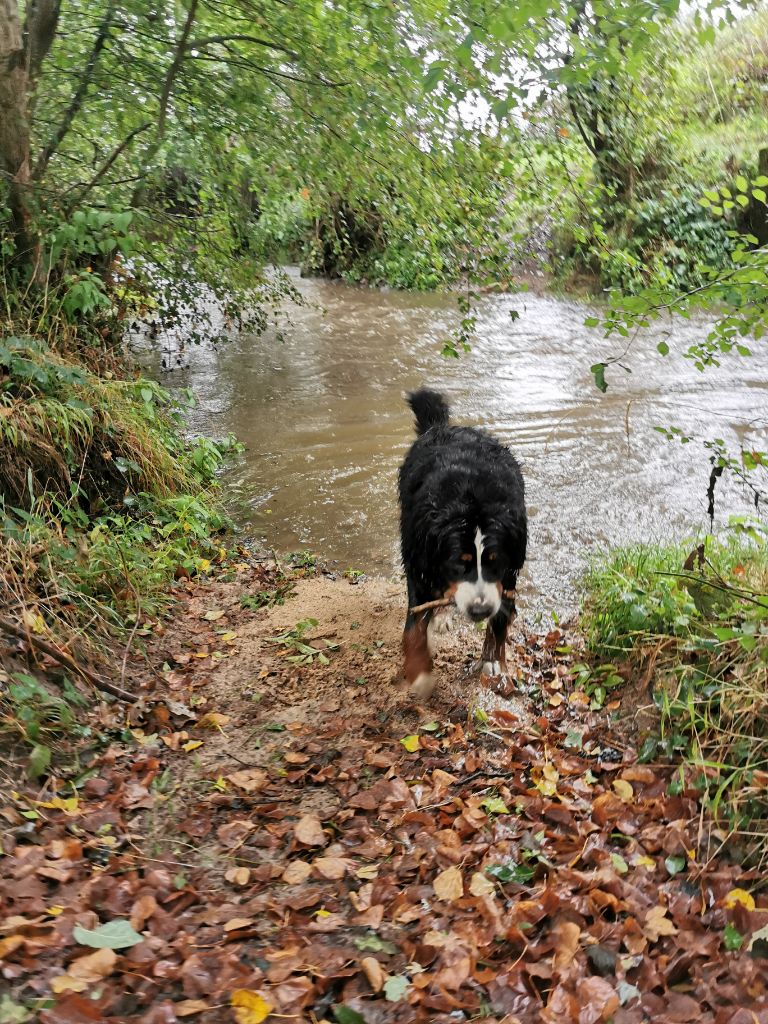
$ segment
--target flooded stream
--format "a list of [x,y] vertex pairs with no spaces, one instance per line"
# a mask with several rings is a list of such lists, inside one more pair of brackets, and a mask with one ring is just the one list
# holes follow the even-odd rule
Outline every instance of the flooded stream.
[[[524,465],[532,534],[526,575],[529,609],[571,611],[578,576],[592,552],[635,540],[662,540],[707,527],[706,492],[709,466],[701,446],[668,443],[652,428],[673,425],[707,436],[764,448],[768,421],[768,380],[763,358],[726,358],[722,367],[701,374],[679,353],[703,333],[703,326],[675,320],[641,333],[627,358],[632,374],[613,368],[605,396],[595,389],[589,365],[616,351],[617,343],[582,325],[589,311],[582,303],[533,294],[486,296],[480,304],[477,342],[459,361],[441,358],[442,340],[457,320],[454,296],[374,291],[338,283],[300,281],[308,305],[294,309],[283,338],[242,336],[225,346],[193,350],[188,367],[163,376],[164,386],[191,387],[199,402],[189,421],[193,432],[220,436],[232,430],[247,449],[225,478],[233,512],[245,530],[281,552],[307,548],[345,568],[390,574],[398,568],[396,473],[413,435],[411,416],[403,401],[404,392],[424,383],[445,393],[458,422],[484,425],[511,446]],[[718,520],[750,511],[749,495],[732,484],[719,492]],[[655,346],[662,337],[670,344],[671,354],[662,359]]]

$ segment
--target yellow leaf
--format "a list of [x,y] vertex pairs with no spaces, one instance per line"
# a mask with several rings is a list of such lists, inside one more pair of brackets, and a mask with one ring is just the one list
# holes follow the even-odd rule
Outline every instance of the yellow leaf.
[[740,904],[750,911],[754,911],[756,907],[755,901],[753,897],[748,891],[739,888],[735,888],[728,893],[725,898],[724,904],[727,909],[732,909],[736,904]]
[[45,623],[40,613],[29,609],[24,609],[21,614],[21,618],[26,628],[32,632],[37,634],[41,634],[45,632]]
[[628,803],[634,799],[634,792],[630,783],[622,779],[617,779],[613,781],[612,785],[615,792],[623,802]]
[[230,716],[214,712],[209,712],[201,717],[196,724],[198,728],[207,729],[217,729],[222,732],[223,727],[230,722]]
[[37,801],[37,806],[52,809],[62,810],[68,815],[72,816],[79,813],[79,804],[78,797],[63,798],[56,796],[52,800],[43,802]]
[[232,993],[230,1002],[235,1011],[236,1024],[261,1024],[275,1007],[256,992],[248,989],[238,989]]
[[463,896],[463,879],[459,867],[452,866],[438,874],[433,883],[433,887],[436,895],[439,900],[451,902],[455,901]]
[[225,611],[221,609],[214,610],[210,610],[205,613],[203,617],[205,619],[208,621],[217,621],[225,615]]
[[471,894],[478,897],[492,895],[495,891],[495,885],[489,878],[480,872],[474,872],[471,878],[469,889]]
[[419,748],[419,735],[408,735],[400,740],[400,742],[408,752],[416,752]]
[[182,749],[186,752],[190,752],[202,746],[204,741],[198,740],[191,740],[184,744],[183,743]]
[[211,563],[209,559],[202,558],[198,561],[197,566],[198,570],[202,572],[207,572],[210,568]]
[[647,856],[638,856],[633,862],[633,866],[640,866],[644,867],[650,871],[656,870],[656,862],[651,858]]
[[220,641],[223,643],[228,643],[234,640],[239,635],[235,632],[227,632],[220,637]]

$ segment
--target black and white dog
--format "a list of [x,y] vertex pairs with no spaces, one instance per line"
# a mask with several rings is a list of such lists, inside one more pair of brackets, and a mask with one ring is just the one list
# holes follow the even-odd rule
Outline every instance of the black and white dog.
[[526,556],[527,526],[523,478],[517,461],[506,447],[481,429],[449,425],[449,408],[440,394],[423,388],[409,395],[408,402],[415,415],[417,436],[400,470],[401,550],[407,580],[409,608],[403,638],[404,676],[414,696],[423,700],[430,695],[435,684],[428,632],[433,609],[413,613],[409,609],[442,597],[453,598],[460,612],[473,621],[488,620],[482,656],[484,675],[506,675],[506,642],[509,623],[515,612],[513,591]]

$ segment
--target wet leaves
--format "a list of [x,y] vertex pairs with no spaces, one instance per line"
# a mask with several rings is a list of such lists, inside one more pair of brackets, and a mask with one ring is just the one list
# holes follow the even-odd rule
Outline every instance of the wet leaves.
[[[373,686],[353,684],[358,668],[325,690],[302,717],[301,702],[313,700],[308,674],[335,667],[289,664],[271,644],[268,662],[248,665],[247,678],[260,700],[203,700],[213,658],[194,658],[193,652],[225,642],[221,624],[203,618],[206,607],[236,617],[221,593],[191,612],[189,641],[163,678],[174,693],[148,723],[136,718],[128,747],[116,743],[89,764],[86,778],[0,800],[5,855],[0,858],[0,971],[17,1008],[47,1002],[40,1024],[135,1020],[155,1024],[313,1020],[346,1024],[427,1024],[476,1019],[488,1024],[638,1024],[649,1020],[733,1024],[768,1021],[768,905],[754,874],[698,849],[700,809],[695,789],[671,767],[639,763],[633,746],[619,749],[614,724],[577,698],[562,633],[530,638],[514,656],[523,676],[540,681],[541,702],[528,719],[501,710],[478,714],[436,703],[427,717]],[[115,929],[110,948],[83,949],[83,935],[102,942]],[[290,703],[282,700],[293,678],[298,696]],[[207,722],[204,744],[189,739]],[[170,654],[183,646],[177,633]]]

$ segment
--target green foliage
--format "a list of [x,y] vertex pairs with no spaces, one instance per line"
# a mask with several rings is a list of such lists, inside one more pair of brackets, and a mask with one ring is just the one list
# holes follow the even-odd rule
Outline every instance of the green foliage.
[[749,832],[748,847],[763,850],[766,839],[761,827],[766,818],[765,781],[768,764],[767,694],[768,672],[768,550],[765,531],[758,524],[747,534],[743,529],[690,551],[690,544],[660,548],[640,547],[615,552],[589,574],[583,622],[589,649],[597,659],[622,657],[633,673],[653,680],[653,698],[659,714],[658,729],[647,737],[640,752],[643,760],[682,755],[687,763],[684,786],[697,789],[704,807],[730,830]]

